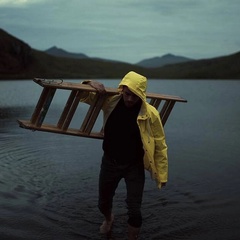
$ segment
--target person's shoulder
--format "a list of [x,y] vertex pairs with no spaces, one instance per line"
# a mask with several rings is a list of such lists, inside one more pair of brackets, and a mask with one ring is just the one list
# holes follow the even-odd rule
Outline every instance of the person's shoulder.
[[153,106],[149,103],[147,101],[145,105],[146,106],[146,110],[147,114],[152,121],[155,121],[155,119],[158,119],[160,115],[159,114],[158,110]]
[[157,109],[149,103],[147,101],[146,103],[146,107],[148,112],[151,112],[155,114],[159,114]]
[[107,96],[106,100],[110,102],[118,101],[121,97],[121,94],[117,94],[115,95],[111,95]]
[[119,94],[115,95],[111,95],[106,97],[104,101],[105,108],[106,107],[111,106],[115,106],[120,99],[121,97],[121,95]]

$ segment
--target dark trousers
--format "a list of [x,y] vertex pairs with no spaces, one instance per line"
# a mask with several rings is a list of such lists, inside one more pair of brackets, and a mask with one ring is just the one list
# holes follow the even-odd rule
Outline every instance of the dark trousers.
[[115,194],[115,191],[119,183],[122,178],[124,179],[126,184],[127,196],[126,201],[128,209],[128,224],[134,227],[140,227],[142,224],[141,206],[142,202],[142,198],[145,180],[145,175],[143,163],[143,159],[137,163],[127,164],[123,165],[119,165],[115,160],[108,157],[104,155],[102,158],[102,162],[101,167],[99,179],[99,201],[98,205],[100,212],[106,216],[111,214],[112,208],[113,198]]

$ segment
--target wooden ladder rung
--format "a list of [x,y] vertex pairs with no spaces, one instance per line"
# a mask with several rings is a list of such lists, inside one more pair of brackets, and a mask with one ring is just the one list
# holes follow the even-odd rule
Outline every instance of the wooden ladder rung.
[[[65,106],[63,111],[61,115],[57,124],[57,127],[61,129],[65,129],[64,128],[67,126],[63,124],[66,122],[64,121],[66,121],[70,110],[78,92],[77,90],[72,90],[70,95]],[[66,126],[64,127],[62,126]]]
[[164,126],[174,106],[176,101],[172,100],[166,100],[166,101],[163,106],[162,110],[160,111],[160,115],[162,123],[163,127]]
[[66,116],[65,119],[64,123],[62,125],[61,129],[63,130],[67,130],[71,122],[77,108],[80,101],[80,97],[81,91],[77,91],[76,93],[72,93],[72,95],[70,95],[70,98],[69,102],[72,102],[70,107],[69,108]]
[[55,88],[51,88],[45,87],[42,92],[39,100],[36,107],[31,119],[31,123],[34,125],[39,126],[37,127],[41,126],[44,120],[51,103],[56,91],[56,89]]
[[155,98],[151,98],[150,103],[150,104],[156,108],[157,110],[162,100],[160,99]]
[[95,100],[93,104],[90,106],[85,118],[81,126],[80,131],[81,132],[83,132],[87,134],[90,134],[91,131],[101,110],[102,105],[105,98],[105,96],[102,96],[98,94],[96,94]]

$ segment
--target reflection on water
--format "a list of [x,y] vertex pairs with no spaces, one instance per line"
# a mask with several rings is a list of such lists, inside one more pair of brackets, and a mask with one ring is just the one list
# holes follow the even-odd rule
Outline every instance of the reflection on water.
[[[183,239],[197,239],[238,240],[240,232],[239,227],[240,214],[239,199],[240,201],[239,153],[238,140],[240,131],[239,122],[240,112],[239,108],[240,98],[238,90],[240,82],[234,81],[197,81],[153,81],[149,83],[150,91],[179,95],[188,99],[188,104],[177,104],[165,128],[169,148],[170,170],[170,179],[167,188],[159,192],[147,173],[143,204],[143,211],[144,223],[140,239],[164,239],[168,240]],[[103,219],[97,208],[98,175],[101,155],[101,140],[97,140],[25,130],[18,127],[15,119],[29,119],[32,113],[40,92],[32,82],[21,81],[8,84],[0,82],[0,223],[1,239],[34,239],[38,240],[65,239],[71,240],[80,239],[106,239],[97,232]],[[115,196],[114,209],[116,219],[113,230],[113,239],[125,239],[126,224],[125,191],[124,182],[121,182]],[[57,102],[52,112],[49,120],[59,113],[62,97]],[[17,94],[18,89],[25,91],[21,100]]]

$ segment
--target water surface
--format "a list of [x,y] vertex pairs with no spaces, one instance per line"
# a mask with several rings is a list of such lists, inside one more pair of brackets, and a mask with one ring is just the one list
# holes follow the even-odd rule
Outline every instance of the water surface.
[[[153,92],[180,96],[187,99],[189,103],[177,103],[165,127],[166,136],[169,149],[169,182],[166,188],[160,191],[147,173],[143,204],[143,215],[144,221],[140,239],[163,239],[167,240],[184,239],[238,240],[240,233],[239,227],[240,217],[240,188],[239,164],[240,108],[239,81],[175,80],[149,80],[148,92]],[[102,153],[101,140],[97,140],[42,132],[35,132],[19,128],[16,119],[30,119],[42,89],[32,81],[0,81],[0,88],[0,233],[1,239],[67,240],[84,239],[105,239],[97,232],[103,219],[97,208],[98,175]],[[126,223],[125,189],[124,182],[120,182],[114,201],[115,222],[113,232],[114,239],[125,239]],[[68,93],[64,92],[57,96],[49,113],[48,121],[54,121],[59,115]],[[113,87],[118,85],[119,80],[101,80],[106,86]],[[80,110],[84,110],[84,106],[80,105]],[[78,126],[78,121],[74,121],[74,125]]]

